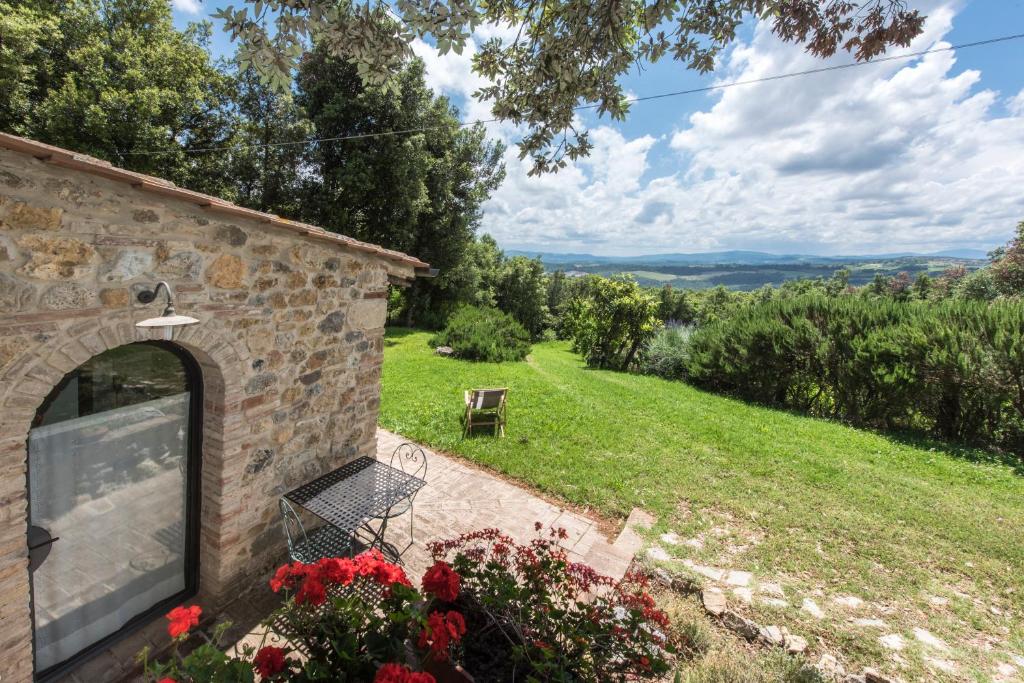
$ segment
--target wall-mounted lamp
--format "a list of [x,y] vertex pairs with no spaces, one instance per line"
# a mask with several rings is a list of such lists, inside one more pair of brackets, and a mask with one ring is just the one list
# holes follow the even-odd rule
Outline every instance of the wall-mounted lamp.
[[153,289],[140,291],[137,296],[137,300],[143,304],[152,303],[156,298],[161,287],[165,290],[167,297],[167,305],[162,315],[158,317],[146,319],[136,323],[136,327],[145,328],[163,327],[164,340],[171,341],[175,327],[185,326],[200,323],[196,318],[176,314],[173,304],[171,289],[166,282],[160,281]]

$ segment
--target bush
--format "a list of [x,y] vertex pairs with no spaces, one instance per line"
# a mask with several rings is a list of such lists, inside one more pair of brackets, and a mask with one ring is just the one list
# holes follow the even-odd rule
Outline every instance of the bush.
[[701,386],[757,402],[884,429],[924,429],[944,439],[1000,446],[1015,452],[1020,450],[1024,405],[1024,305],[1012,302],[989,303],[954,300],[936,303],[853,297],[833,298],[809,296],[747,306],[724,320],[703,326],[691,336],[687,369],[690,379]]
[[681,325],[670,325],[659,330],[646,348],[641,364],[641,368],[644,373],[655,375],[668,379],[680,380],[685,378],[689,354],[689,342],[692,332],[692,328]]
[[449,319],[445,328],[431,338],[429,343],[433,346],[448,346],[452,348],[456,357],[469,360],[494,362],[515,361],[522,361],[530,351],[530,335],[513,317],[496,309],[466,306],[457,310]]

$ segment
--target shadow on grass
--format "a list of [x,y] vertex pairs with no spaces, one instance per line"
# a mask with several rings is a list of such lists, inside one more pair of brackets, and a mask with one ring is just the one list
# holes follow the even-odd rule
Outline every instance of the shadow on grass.
[[910,431],[884,432],[871,430],[879,436],[893,442],[925,450],[937,452],[955,458],[981,464],[1001,465],[1010,468],[1017,476],[1024,476],[1024,456],[1014,454],[1007,451],[998,451],[967,444],[945,442],[925,434]]
[[385,332],[385,346],[389,347],[396,346],[400,340],[412,335],[427,331],[414,328],[402,327],[397,327],[387,326]]

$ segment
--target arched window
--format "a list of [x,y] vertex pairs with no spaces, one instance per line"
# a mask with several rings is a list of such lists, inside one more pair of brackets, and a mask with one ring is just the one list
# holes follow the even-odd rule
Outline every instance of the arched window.
[[197,571],[198,467],[200,376],[193,360],[177,347],[162,342],[146,342],[117,347],[94,357],[65,377],[38,410],[28,440],[30,569],[32,577],[36,672],[52,671],[114,638],[161,610],[195,592]]

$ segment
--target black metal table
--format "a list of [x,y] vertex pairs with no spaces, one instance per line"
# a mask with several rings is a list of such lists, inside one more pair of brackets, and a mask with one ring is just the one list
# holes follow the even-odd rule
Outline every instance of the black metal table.
[[361,457],[283,495],[287,500],[303,508],[328,523],[353,535],[360,529],[365,529],[374,534],[374,542],[379,541],[383,530],[375,531],[368,527],[368,521],[384,517],[392,507],[415,494],[425,484],[423,480],[370,457]]

